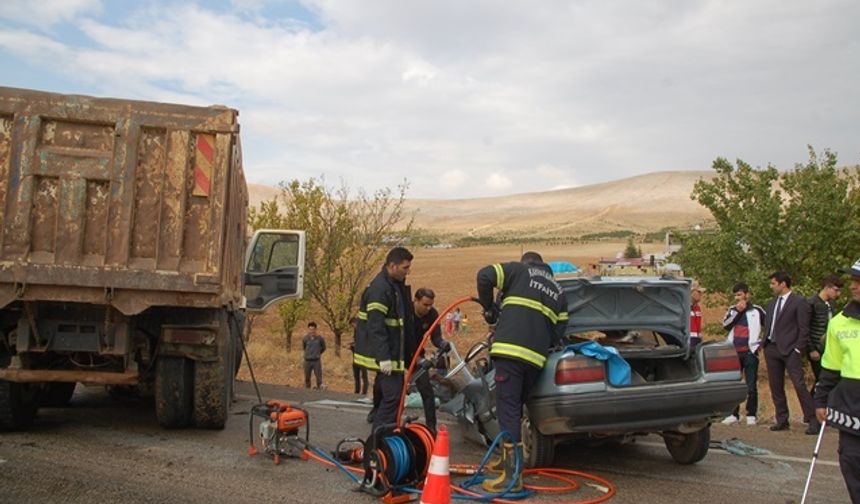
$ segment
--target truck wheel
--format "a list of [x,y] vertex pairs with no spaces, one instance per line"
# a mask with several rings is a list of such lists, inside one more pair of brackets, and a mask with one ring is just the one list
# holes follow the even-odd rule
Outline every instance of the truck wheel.
[[710,425],[702,429],[692,433],[682,434],[674,433],[670,436],[664,436],[664,441],[667,448],[673,459],[680,464],[693,464],[702,460],[706,455],[708,451],[710,442]]
[[192,415],[194,384],[194,366],[192,361],[182,357],[175,357],[159,356],[156,363],[155,397],[157,423],[166,428],[181,428],[186,427],[191,423]]
[[521,433],[523,444],[523,460],[525,468],[548,467],[552,465],[554,457],[555,442],[552,436],[547,436],[540,433],[530,419],[527,408],[525,409],[522,418],[521,424],[522,426]]
[[38,399],[36,386],[30,384],[0,381],[0,430],[20,430],[29,427],[34,420],[38,407]]
[[77,383],[73,382],[50,382],[45,384],[44,388],[39,392],[39,406],[48,407],[64,407],[68,405],[73,396]]
[[195,425],[200,428],[209,429],[224,429],[227,420],[233,367],[231,362],[229,368],[231,372],[227,373],[227,358],[216,362],[196,362],[194,368],[195,379],[193,416]]

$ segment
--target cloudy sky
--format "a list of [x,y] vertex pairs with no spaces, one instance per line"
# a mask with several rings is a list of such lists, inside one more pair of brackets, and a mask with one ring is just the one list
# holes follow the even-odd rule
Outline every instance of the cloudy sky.
[[410,181],[409,197],[474,197],[584,185],[653,171],[707,169],[717,155],[785,169],[806,158],[806,145],[837,150],[842,164],[860,163],[860,37],[857,30],[860,2],[849,0],[668,1],[368,0],[234,0],[185,2],[117,0],[1,0],[0,5],[0,85],[73,93],[208,105],[225,104],[240,110],[246,173],[251,182],[269,183],[324,174],[331,183],[343,178],[351,187],[393,187],[405,178]]

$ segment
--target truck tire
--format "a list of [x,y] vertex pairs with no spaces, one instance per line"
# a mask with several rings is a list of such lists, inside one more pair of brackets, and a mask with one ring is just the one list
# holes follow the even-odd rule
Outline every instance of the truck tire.
[[224,358],[216,362],[196,362],[194,368],[194,388],[193,417],[195,426],[199,428],[220,430],[224,428],[227,420],[233,375],[233,366],[230,362],[228,373],[228,359]]
[[30,384],[18,383],[6,381],[0,381],[0,430],[20,430],[29,427],[35,418],[38,407],[38,399],[36,387]]
[[696,463],[702,460],[706,455],[708,451],[710,443],[710,425],[705,428],[695,432],[683,434],[674,433],[670,436],[664,436],[664,441],[667,448],[673,459],[678,463],[687,465]]
[[186,427],[191,424],[194,387],[194,363],[186,358],[178,357],[158,356],[156,364],[155,391],[156,416],[159,424],[163,427],[172,429]]
[[77,383],[73,382],[50,382],[45,384],[43,389],[39,392],[39,406],[46,407],[64,407],[68,405],[74,394]]
[[523,462],[525,468],[551,467],[553,462],[555,449],[555,443],[553,437],[544,435],[540,433],[530,419],[527,408],[524,410],[521,422],[522,427],[521,431],[521,435],[523,443]]

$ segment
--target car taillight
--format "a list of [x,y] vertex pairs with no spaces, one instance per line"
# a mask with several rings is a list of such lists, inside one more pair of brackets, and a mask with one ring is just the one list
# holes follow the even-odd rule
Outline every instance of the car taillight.
[[705,371],[709,373],[713,372],[740,371],[740,362],[737,354],[733,347],[720,347],[718,348],[704,348]]
[[555,384],[560,385],[589,382],[600,382],[604,381],[606,376],[604,362],[587,357],[578,355],[576,356],[562,358],[557,362],[555,374]]

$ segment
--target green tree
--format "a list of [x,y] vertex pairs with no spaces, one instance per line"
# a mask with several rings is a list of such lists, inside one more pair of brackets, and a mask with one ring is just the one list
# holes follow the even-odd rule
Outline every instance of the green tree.
[[734,166],[724,158],[717,158],[712,164],[717,176],[710,180],[700,180],[695,184],[691,197],[709,210],[714,220],[714,227],[680,235],[683,246],[677,260],[687,273],[718,292],[727,292],[736,281],[747,281],[760,298],[769,296],[767,277],[774,271],[785,270],[792,276],[799,291],[809,294],[817,290],[818,280],[855,258],[860,230],[857,225],[860,220],[860,177],[857,170],[838,169],[836,154],[828,150],[819,155],[809,146],[809,160],[804,164],[798,164],[792,171],[781,173],[772,166],[762,169],[753,167],[739,159]]
[[309,304],[306,298],[286,300],[278,305],[278,313],[280,317],[285,337],[285,345],[288,352],[292,350],[292,339],[293,333],[298,322],[307,313]]
[[633,241],[633,237],[629,237],[627,243],[624,253],[624,258],[637,258],[642,256]]
[[405,216],[403,207],[407,186],[405,182],[397,187],[396,192],[387,188],[369,194],[359,189],[354,195],[344,183],[337,189],[326,186],[324,179],[310,179],[303,182],[295,180],[281,184],[281,206],[279,227],[305,230],[307,239],[305,270],[305,288],[321,312],[320,317],[334,335],[336,355],[340,355],[343,334],[349,329],[349,320],[354,313],[362,289],[380,266],[389,247],[401,242],[411,231],[413,219]]

